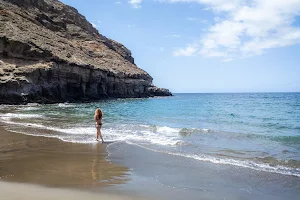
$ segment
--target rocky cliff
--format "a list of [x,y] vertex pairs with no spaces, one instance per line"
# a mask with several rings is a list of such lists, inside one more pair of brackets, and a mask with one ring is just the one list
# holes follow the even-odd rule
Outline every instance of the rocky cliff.
[[46,103],[70,101],[95,100],[112,97],[124,98],[133,97],[167,96],[172,95],[167,89],[158,88],[152,85],[152,77],[146,72],[136,66],[130,51],[123,45],[102,35],[75,9],[56,0],[0,0],[0,103],[18,103],[35,102]]

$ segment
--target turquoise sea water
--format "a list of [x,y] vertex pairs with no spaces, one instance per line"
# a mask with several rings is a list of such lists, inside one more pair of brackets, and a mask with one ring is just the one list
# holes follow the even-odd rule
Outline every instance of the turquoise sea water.
[[130,145],[137,145],[149,150],[164,154],[168,154],[193,160],[213,163],[217,165],[228,165],[257,170],[300,177],[300,93],[249,93],[229,94],[177,94],[173,97],[163,98],[135,99],[119,99],[87,103],[72,103],[45,105],[32,104],[23,106],[0,106],[0,120],[6,124],[7,129],[25,134],[55,137],[68,142],[95,143],[95,130],[93,118],[94,110],[99,106],[104,112],[102,133],[103,131],[104,140],[114,142],[124,142]]

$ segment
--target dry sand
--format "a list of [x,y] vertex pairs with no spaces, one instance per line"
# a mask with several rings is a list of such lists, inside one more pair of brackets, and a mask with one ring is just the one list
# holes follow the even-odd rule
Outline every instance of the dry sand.
[[95,193],[94,192],[78,191],[67,189],[49,188],[33,185],[13,183],[6,183],[0,182],[0,199],[3,200],[57,200],[61,199],[66,200],[80,200],[84,199],[93,200],[126,200],[139,199],[135,197],[121,196],[109,194]]

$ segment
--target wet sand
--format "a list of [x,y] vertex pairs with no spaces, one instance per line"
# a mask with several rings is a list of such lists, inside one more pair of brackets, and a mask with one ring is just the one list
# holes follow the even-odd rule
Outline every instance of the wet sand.
[[295,176],[268,172],[230,165],[218,164],[182,157],[154,151],[135,145],[131,145],[124,142],[110,144],[107,149],[110,153],[108,158],[113,162],[119,165],[126,166],[132,169],[130,181],[125,184],[116,185],[112,187],[108,187],[107,190],[116,191],[123,191],[124,195],[135,193],[144,195],[145,197],[153,199],[168,199],[172,200],[193,199],[218,200],[222,199],[233,200],[251,200],[255,199],[272,200],[281,200],[285,199],[292,200],[300,200],[300,178]]
[[106,148],[106,144],[97,143],[89,144],[80,144],[68,143],[52,138],[37,137],[24,135],[5,131],[3,128],[0,128],[0,134],[1,138],[0,147],[0,176],[1,180],[16,182],[27,183],[40,184],[53,187],[79,187],[106,186],[112,184],[119,184],[127,182],[127,168],[115,165],[104,159],[107,155]]
[[[99,193],[103,193],[103,189],[107,186],[126,183],[129,179],[128,172],[128,168],[116,165],[106,160],[107,153],[106,150],[107,144],[96,143],[90,144],[82,144],[66,143],[54,138],[50,138],[29,136],[17,133],[8,132],[0,125],[0,135],[1,139],[0,144],[0,199],[25,199],[19,195],[29,197],[26,199],[32,199],[45,193],[51,199],[58,199],[59,194],[67,196],[73,199],[73,193],[68,189],[84,190],[91,193],[97,193],[96,197]],[[36,184],[49,187],[47,188],[26,184]],[[35,191],[38,193],[35,197],[31,191]],[[90,194],[90,199],[94,199],[93,194]],[[79,197],[83,195],[80,192]]]

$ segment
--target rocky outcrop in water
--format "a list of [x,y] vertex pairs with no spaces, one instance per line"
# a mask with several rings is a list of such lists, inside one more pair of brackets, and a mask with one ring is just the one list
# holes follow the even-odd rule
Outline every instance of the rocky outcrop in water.
[[48,103],[70,101],[95,100],[113,97],[120,98],[137,97],[168,96],[173,95],[166,89],[158,88],[152,85],[152,77],[146,72],[136,66],[130,51],[125,46],[102,35],[75,9],[56,0],[0,0],[0,103],[20,103],[33,102]]

